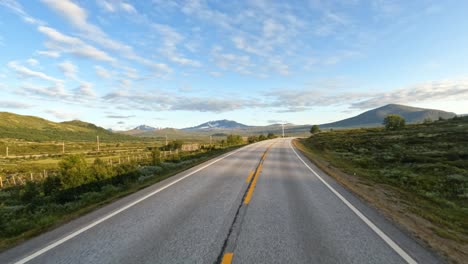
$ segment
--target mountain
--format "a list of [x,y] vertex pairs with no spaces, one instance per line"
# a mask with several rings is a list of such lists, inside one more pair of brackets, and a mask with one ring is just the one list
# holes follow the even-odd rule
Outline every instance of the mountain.
[[187,128],[181,129],[184,130],[190,131],[211,130],[234,129],[239,129],[248,128],[249,126],[239,123],[235,121],[229,120],[223,119],[225,120],[221,120],[211,121],[207,122],[194,127]]
[[141,125],[136,127],[132,130],[148,131],[153,131],[158,129],[147,125]]
[[69,141],[92,141],[96,140],[96,136],[99,136],[101,140],[117,141],[134,140],[132,137],[124,135],[113,133],[101,127],[99,127],[93,124],[77,120],[58,123],[37,117],[20,115],[6,112],[0,112],[0,138],[4,138],[21,139],[29,141],[60,141],[64,140]]
[[396,114],[401,116],[405,119],[407,123],[421,123],[426,119],[437,120],[440,118],[447,119],[455,117],[455,113],[438,110],[421,108],[395,104],[389,104],[378,108],[367,111],[354,117],[349,118],[335,122],[320,125],[321,128],[337,128],[360,127],[366,127],[381,126],[385,117],[390,114]]

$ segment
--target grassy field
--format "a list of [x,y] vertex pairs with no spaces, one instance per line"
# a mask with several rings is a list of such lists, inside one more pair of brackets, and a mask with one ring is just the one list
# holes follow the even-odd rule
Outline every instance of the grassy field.
[[[392,205],[394,210],[387,210],[395,220],[401,217],[400,222],[405,225],[404,217],[416,216],[410,220],[426,222],[410,230],[454,261],[468,258],[468,123],[468,117],[439,121],[428,124],[411,125],[399,131],[386,131],[382,128],[329,131],[316,134],[307,139],[301,139],[298,145],[311,159],[331,174],[350,184],[367,199],[382,205],[397,201],[397,206]],[[338,168],[340,172],[345,172],[346,176],[334,172],[332,168]],[[365,190],[370,190],[374,195],[364,194]],[[377,199],[384,199],[380,203]],[[410,227],[416,223],[409,223]]]

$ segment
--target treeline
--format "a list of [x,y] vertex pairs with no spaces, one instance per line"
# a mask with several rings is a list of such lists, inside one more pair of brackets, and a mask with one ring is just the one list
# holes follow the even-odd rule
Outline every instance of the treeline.
[[262,134],[258,136],[249,136],[248,139],[248,143],[253,143],[264,140],[271,139],[279,137],[272,133],[268,133],[267,136],[266,136]]

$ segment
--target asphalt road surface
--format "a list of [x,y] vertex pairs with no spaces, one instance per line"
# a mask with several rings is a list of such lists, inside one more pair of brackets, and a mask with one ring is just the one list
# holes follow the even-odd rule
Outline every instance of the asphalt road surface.
[[408,235],[400,230],[313,165],[291,146],[291,139],[275,139],[250,145],[207,162],[115,202],[0,254],[0,263],[323,263],[441,263],[440,259]]

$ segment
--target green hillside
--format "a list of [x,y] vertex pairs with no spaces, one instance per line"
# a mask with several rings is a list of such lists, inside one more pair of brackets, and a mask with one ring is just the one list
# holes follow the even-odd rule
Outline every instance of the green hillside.
[[130,136],[113,133],[95,125],[77,120],[59,123],[54,122],[44,119],[32,116],[26,116],[5,112],[0,112],[0,138],[20,139],[30,141],[92,141],[96,140],[96,136],[99,136],[102,141],[120,141],[133,140],[136,139]]

